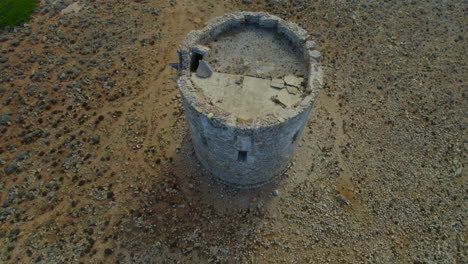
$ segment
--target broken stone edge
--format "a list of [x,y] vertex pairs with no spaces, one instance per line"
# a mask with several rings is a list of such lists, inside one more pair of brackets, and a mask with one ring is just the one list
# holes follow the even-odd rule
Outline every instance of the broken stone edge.
[[[191,31],[186,37],[178,49],[179,59],[178,78],[177,83],[185,106],[195,111],[204,116],[211,115],[210,122],[215,123],[219,126],[225,126],[240,129],[253,129],[264,128],[277,125],[299,116],[304,112],[310,113],[314,106],[318,94],[323,86],[323,70],[320,64],[316,61],[317,55],[316,46],[313,40],[308,40],[308,35],[306,31],[294,23],[288,22],[276,16],[261,12],[238,12],[224,15],[213,19],[207,22],[206,27],[201,30]],[[303,53],[304,59],[308,64],[308,73],[306,90],[305,95],[299,105],[291,108],[286,108],[274,113],[270,113],[256,118],[252,120],[239,120],[234,114],[227,112],[212,104],[203,94],[203,93],[193,86],[191,81],[190,62],[194,52],[200,52],[200,42],[209,42],[224,32],[241,24],[258,24],[260,27],[274,29],[283,34]]]

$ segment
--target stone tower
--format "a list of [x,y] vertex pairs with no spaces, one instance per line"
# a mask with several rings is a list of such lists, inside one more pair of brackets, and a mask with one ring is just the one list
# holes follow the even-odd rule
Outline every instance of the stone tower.
[[178,86],[183,100],[196,154],[202,165],[217,179],[227,184],[242,188],[250,188],[259,186],[274,180],[284,173],[300,140],[302,132],[314,105],[318,93],[323,84],[323,72],[317,61],[321,55],[315,48],[315,42],[308,40],[307,32],[295,24],[265,13],[249,12],[240,12],[225,15],[209,21],[203,30],[189,32],[179,49]]

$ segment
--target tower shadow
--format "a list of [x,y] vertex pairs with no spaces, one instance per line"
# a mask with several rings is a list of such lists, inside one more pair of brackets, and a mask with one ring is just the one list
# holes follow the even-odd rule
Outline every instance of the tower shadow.
[[[188,130],[187,130],[180,147],[163,168],[151,187],[155,195],[148,196],[132,214],[123,236],[134,243],[141,255],[136,261],[155,263],[163,257],[178,255],[190,262],[199,259],[213,259],[238,261],[237,257],[247,250],[254,248],[255,232],[270,215],[267,206],[273,197],[272,193],[276,185],[272,183],[256,189],[237,189],[218,182],[203,168],[197,159],[195,153]],[[137,223],[134,219],[139,219]]]
[[225,211],[251,208],[264,205],[269,202],[272,197],[272,191],[276,189],[277,184],[275,182],[264,185],[260,187],[249,189],[241,189],[227,185],[217,180],[206,170],[203,167],[197,158],[195,152],[190,136],[189,131],[186,131],[180,147],[169,166],[165,168],[170,176],[171,175],[180,187],[183,195],[192,200],[196,200],[200,203],[206,206],[213,206],[216,210]]

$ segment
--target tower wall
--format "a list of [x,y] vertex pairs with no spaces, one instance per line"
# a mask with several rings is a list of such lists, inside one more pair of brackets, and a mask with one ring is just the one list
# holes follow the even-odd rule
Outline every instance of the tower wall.
[[[307,33],[295,24],[289,23],[277,17],[262,13],[241,12],[218,17],[208,23],[206,28],[200,31],[193,31],[189,33],[179,50],[180,59],[178,84],[182,97],[194,147],[197,157],[206,170],[210,172],[215,178],[227,184],[244,188],[255,187],[271,181],[282,175],[287,168],[297,146],[300,141],[302,133],[313,108],[316,95],[321,87],[323,75],[321,68],[316,61],[317,55],[314,42],[307,41]],[[300,48],[308,64],[309,74],[305,96],[299,105],[293,108],[285,108],[278,112],[259,117],[253,120],[240,120],[235,116],[212,105],[192,84],[190,80],[190,66],[195,53],[201,54],[199,43],[213,37],[243,23],[256,23],[261,27],[276,28],[278,32],[289,38],[293,44]]]

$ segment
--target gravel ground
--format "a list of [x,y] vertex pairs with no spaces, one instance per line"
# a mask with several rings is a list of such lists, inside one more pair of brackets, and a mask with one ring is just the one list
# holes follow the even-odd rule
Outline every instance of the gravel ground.
[[[467,263],[466,223],[467,109],[466,20],[467,4],[462,1],[306,1],[302,0],[214,1],[81,0],[74,4],[69,0],[43,0],[29,24],[0,32],[0,263],[209,263]],[[210,18],[238,10],[265,11],[297,23],[307,30],[317,42],[326,72],[326,81],[290,169],[280,182],[254,190],[235,190],[213,182],[200,167],[192,150],[181,102],[173,78],[177,73],[167,64],[177,61],[176,47],[190,30],[200,28]]]

